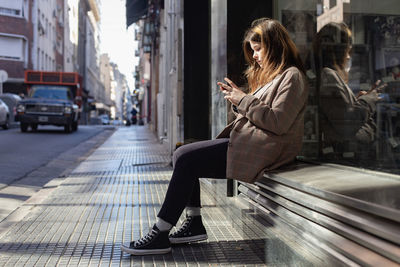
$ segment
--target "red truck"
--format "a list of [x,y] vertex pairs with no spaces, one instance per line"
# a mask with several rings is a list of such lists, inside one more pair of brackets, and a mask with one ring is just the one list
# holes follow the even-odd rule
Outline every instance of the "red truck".
[[20,122],[20,128],[22,132],[26,132],[29,126],[34,131],[38,129],[38,125],[50,125],[63,126],[66,133],[70,133],[77,130],[80,117],[81,105],[83,89],[82,86],[82,78],[78,73],[70,72],[48,72],[27,70],[25,73],[25,83],[27,86],[27,97],[20,101],[17,107],[17,113],[16,120]]

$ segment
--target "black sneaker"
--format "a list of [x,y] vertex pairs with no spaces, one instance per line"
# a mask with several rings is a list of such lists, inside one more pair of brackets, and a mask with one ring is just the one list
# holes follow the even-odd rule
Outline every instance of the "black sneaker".
[[170,242],[168,238],[169,231],[160,231],[155,224],[148,234],[136,241],[132,241],[129,246],[121,245],[121,250],[127,253],[134,255],[141,255],[162,254],[169,253],[171,250],[171,246]]
[[181,227],[174,233],[169,235],[169,240],[171,244],[180,244],[192,242],[205,240],[208,238],[205,227],[204,226],[202,222],[201,216],[186,216],[186,218]]

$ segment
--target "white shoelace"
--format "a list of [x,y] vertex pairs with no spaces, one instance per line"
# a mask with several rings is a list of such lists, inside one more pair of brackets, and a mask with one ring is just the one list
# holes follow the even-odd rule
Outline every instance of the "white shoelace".
[[153,239],[157,234],[158,232],[156,230],[152,229],[148,234],[139,239],[140,240],[135,241],[134,246],[141,246],[147,243]]
[[186,230],[188,227],[192,219],[193,218],[189,216],[189,217],[186,218],[186,219],[179,230],[176,233],[176,234],[186,231]]

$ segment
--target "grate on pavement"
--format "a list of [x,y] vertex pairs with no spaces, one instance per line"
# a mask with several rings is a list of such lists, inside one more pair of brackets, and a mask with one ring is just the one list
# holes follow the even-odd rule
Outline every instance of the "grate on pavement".
[[[166,154],[162,146],[155,142],[151,144],[151,150],[135,142],[122,142],[118,140],[141,139],[151,139],[151,134],[137,127],[129,130],[123,128],[119,130],[74,171],[48,198],[33,208],[30,214],[10,228],[0,241],[0,266],[162,266],[170,265],[179,266],[198,265],[202,266],[229,265],[238,266],[265,265],[264,253],[266,241],[262,235],[255,234],[251,229],[235,226],[226,216],[223,209],[216,206],[212,194],[206,191],[202,193],[204,223],[209,234],[207,241],[185,246],[174,246],[171,254],[156,256],[133,257],[121,253],[120,244],[138,238],[147,232],[154,222],[164,197],[172,171],[171,167],[165,164],[141,164],[143,158],[154,158]],[[168,159],[154,162],[167,163]],[[160,158],[167,159],[166,155]]]

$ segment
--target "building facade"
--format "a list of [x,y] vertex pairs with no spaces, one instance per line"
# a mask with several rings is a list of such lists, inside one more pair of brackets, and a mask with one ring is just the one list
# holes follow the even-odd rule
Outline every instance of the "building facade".
[[64,29],[64,43],[63,47],[64,55],[64,71],[69,72],[76,72],[77,67],[76,64],[76,53],[78,40],[77,33],[77,25],[78,21],[77,16],[78,12],[77,11],[77,0],[64,0],[64,24],[63,22]]
[[115,108],[111,115],[117,120],[122,121],[126,123],[129,118],[130,120],[130,112],[132,108],[131,93],[129,89],[125,75],[120,72],[117,65],[111,62],[110,64],[112,68],[112,72],[111,79],[112,77],[111,86],[111,98],[115,103]]
[[[146,19],[139,20],[137,24],[136,36],[135,37],[139,43],[139,49],[137,52],[139,59],[137,81],[139,112],[140,116],[156,133],[165,146],[169,151],[173,151],[176,144],[184,139],[183,94],[183,84],[182,69],[183,51],[182,47],[183,41],[183,16],[181,16],[182,6],[182,1],[149,1],[148,3],[143,1],[143,7],[148,7],[148,14]],[[140,12],[135,14],[140,17]],[[168,88],[174,88],[172,91]]]
[[6,0],[0,2],[0,68],[8,73],[8,79],[3,85],[3,91],[5,92],[20,93],[24,91],[24,70],[28,68],[33,68],[34,62],[33,52],[31,48],[34,44],[34,28],[35,14],[33,11],[35,8],[35,2],[26,0]]
[[44,71],[77,72],[83,77],[84,94],[82,101],[82,110],[81,123],[86,124],[90,122],[91,110],[93,116],[103,113],[110,113],[110,108],[112,104],[110,100],[110,89],[105,87],[101,79],[100,68],[100,50],[101,16],[100,12],[101,0],[4,0],[0,4],[0,68],[8,73],[8,79],[3,86],[3,91],[19,94],[27,94],[24,84],[24,71],[30,69]]
[[53,13],[54,9],[54,1],[43,6],[43,2],[38,2],[38,13],[37,17],[38,33],[37,45],[38,49],[37,54],[37,67],[39,70],[50,71],[55,71],[55,56],[54,45],[55,41],[54,39],[55,33],[55,29]]
[[[4,31],[2,43],[3,57],[3,69],[10,72],[10,78],[4,86],[5,92],[22,93],[27,93],[23,84],[24,74],[24,70],[31,69],[45,71],[73,71],[73,61],[72,52],[68,53],[68,51],[73,51],[70,47],[69,30],[68,8],[67,1],[61,0],[54,1],[42,0],[35,1],[2,1],[0,9],[4,11],[1,15],[3,31]],[[17,57],[16,50],[19,53]]]
[[111,108],[113,105],[111,98],[112,91],[111,90],[111,83],[113,79],[113,77],[112,72],[113,72],[112,68],[110,64],[111,63],[108,54],[102,54],[100,57],[100,80],[101,82],[104,86],[104,92],[102,100],[101,98],[101,103],[103,103],[107,108],[106,107],[107,112],[103,112],[109,114],[107,115],[111,115]]

